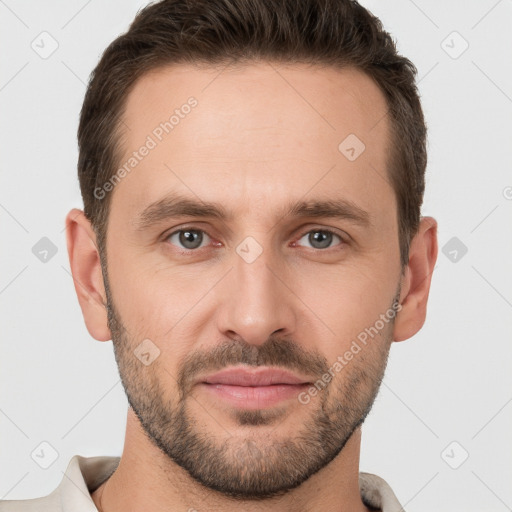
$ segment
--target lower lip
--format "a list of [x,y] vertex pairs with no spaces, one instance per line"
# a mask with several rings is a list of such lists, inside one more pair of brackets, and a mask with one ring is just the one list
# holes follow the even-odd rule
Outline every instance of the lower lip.
[[240,408],[251,409],[258,409],[270,407],[288,399],[295,398],[310,385],[308,384],[296,385],[280,384],[264,386],[242,386],[218,384],[201,383],[201,386],[216,397],[228,402]]

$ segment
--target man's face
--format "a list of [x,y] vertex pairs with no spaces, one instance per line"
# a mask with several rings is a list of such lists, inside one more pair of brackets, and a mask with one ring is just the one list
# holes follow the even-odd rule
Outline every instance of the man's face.
[[[389,312],[398,296],[401,275],[395,195],[387,179],[388,124],[385,99],[371,79],[357,71],[263,63],[223,70],[185,65],[164,68],[144,76],[130,93],[124,117],[123,154],[119,167],[130,169],[114,189],[108,226],[107,247],[109,325],[122,380],[130,403],[150,440],[203,485],[240,499],[271,497],[297,486],[334,459],[370,410],[383,375],[394,328]],[[204,383],[208,376],[229,367],[252,369],[273,367],[288,370],[309,384],[250,390]],[[226,217],[196,212],[178,215],[174,207],[184,198],[203,206],[213,203]],[[319,208],[319,202],[345,208],[342,216]],[[313,207],[291,211],[300,202]],[[171,127],[164,125],[175,112]],[[326,386],[312,384],[323,379]]]

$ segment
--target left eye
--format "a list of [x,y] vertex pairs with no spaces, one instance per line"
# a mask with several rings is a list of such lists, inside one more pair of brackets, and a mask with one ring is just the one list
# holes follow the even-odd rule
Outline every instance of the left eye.
[[329,230],[320,229],[316,229],[308,232],[303,235],[298,241],[305,239],[311,244],[313,249],[322,249],[329,248],[332,242],[334,237],[343,242],[341,237],[335,233]]
[[209,239],[209,237],[204,231],[195,229],[186,229],[186,228],[177,231],[171,234],[167,238],[167,240],[171,241],[174,245],[181,244],[182,248],[188,250],[192,250],[200,248],[202,243],[205,238]]

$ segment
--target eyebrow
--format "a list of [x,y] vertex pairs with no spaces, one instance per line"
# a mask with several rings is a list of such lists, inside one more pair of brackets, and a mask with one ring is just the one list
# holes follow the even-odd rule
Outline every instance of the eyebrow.
[[[144,231],[164,221],[175,218],[188,217],[216,219],[225,222],[232,221],[235,216],[232,212],[228,212],[222,204],[211,202],[206,202],[190,198],[177,194],[170,194],[146,207],[137,218],[135,225],[137,231]],[[331,199],[314,199],[306,201],[291,202],[282,208],[276,218],[280,220],[288,218],[329,218],[349,221],[369,229],[372,225],[369,213],[350,200],[340,198],[335,200]]]

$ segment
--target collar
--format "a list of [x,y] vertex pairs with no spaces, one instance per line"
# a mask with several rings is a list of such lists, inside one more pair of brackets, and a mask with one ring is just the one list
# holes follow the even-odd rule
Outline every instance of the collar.
[[[75,455],[70,459],[65,473],[58,487],[50,494],[44,497],[26,500],[14,500],[0,502],[0,510],[4,510],[1,503],[8,505],[7,511],[34,512],[44,510],[48,512],[98,512],[91,495],[98,487],[112,475],[119,465],[120,457],[106,456],[85,457],[80,455]],[[359,472],[359,484],[362,500],[365,505],[381,512],[404,512],[391,488],[385,480],[374,474]]]

